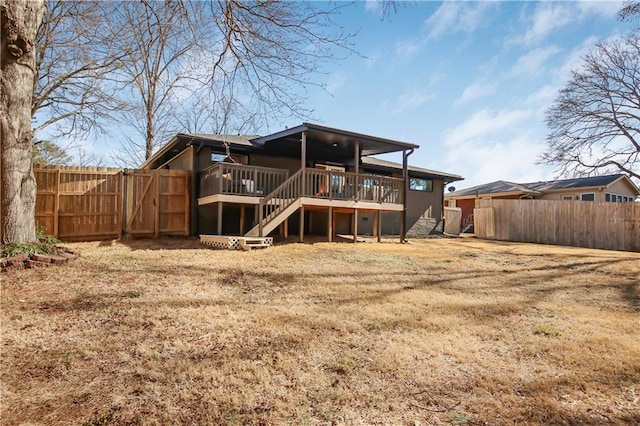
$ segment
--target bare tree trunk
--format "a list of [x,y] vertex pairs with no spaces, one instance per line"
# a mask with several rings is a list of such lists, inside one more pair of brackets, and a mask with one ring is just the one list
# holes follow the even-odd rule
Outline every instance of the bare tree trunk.
[[0,40],[1,44],[0,57],[0,125],[0,194],[1,214],[0,235],[3,243],[36,241],[35,210],[36,185],[32,165],[32,148],[31,107],[34,88],[35,66],[35,43],[37,32],[44,10],[44,0],[0,0]]

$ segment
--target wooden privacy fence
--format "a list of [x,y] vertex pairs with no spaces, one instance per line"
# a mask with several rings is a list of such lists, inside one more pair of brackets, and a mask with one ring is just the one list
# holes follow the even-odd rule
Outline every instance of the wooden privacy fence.
[[475,233],[478,237],[498,240],[540,243],[615,250],[640,251],[640,203],[631,202],[621,203],[583,201],[541,200],[496,200],[479,200],[479,207],[474,210],[474,220]]
[[36,208],[36,219],[38,226],[44,227],[47,233],[65,241],[120,238],[124,235],[156,237],[160,235],[189,235],[189,186],[190,172],[181,170],[139,170],[89,167],[47,166],[34,168],[37,185]]
[[454,207],[444,207],[444,217],[445,225],[444,232],[447,234],[459,235],[461,231],[462,221],[462,209]]

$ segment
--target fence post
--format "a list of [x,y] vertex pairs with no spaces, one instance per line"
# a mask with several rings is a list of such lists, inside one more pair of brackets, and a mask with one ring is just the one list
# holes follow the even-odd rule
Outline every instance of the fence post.
[[56,169],[56,180],[55,189],[54,212],[54,218],[53,216],[54,223],[53,236],[58,239],[59,235],[59,204],[60,182],[60,169]]
[[122,170],[117,174],[119,175],[118,184],[118,193],[117,197],[118,209],[118,239],[120,240],[122,239],[123,231],[124,204],[124,171]]
[[154,238],[157,238],[159,236],[160,206],[160,182],[162,177],[160,169],[157,169],[152,172],[151,178],[155,180],[154,196],[154,200],[153,204],[154,208]]

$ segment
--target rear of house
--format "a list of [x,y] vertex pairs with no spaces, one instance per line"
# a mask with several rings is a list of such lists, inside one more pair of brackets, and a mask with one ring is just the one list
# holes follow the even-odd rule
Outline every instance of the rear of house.
[[[240,235],[278,234],[286,238],[291,233],[300,234],[300,238],[308,234],[326,235],[330,241],[339,234],[381,236],[379,235],[423,236],[442,231],[444,188],[447,183],[463,179],[458,175],[409,166],[407,160],[417,145],[305,123],[300,126],[263,137],[179,134],[143,164],[143,168],[162,168],[190,170],[193,176],[191,184],[192,203],[191,234]],[[386,161],[372,156],[395,152],[401,154],[402,164]]]

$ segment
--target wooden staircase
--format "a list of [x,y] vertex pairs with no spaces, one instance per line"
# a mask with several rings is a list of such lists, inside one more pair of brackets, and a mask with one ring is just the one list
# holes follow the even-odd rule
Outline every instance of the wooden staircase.
[[290,177],[277,188],[269,194],[262,198],[259,205],[259,217],[258,224],[248,231],[245,235],[247,237],[261,237],[267,235],[294,213],[301,206],[302,202],[301,198],[304,193],[305,181],[305,169],[301,169]]

